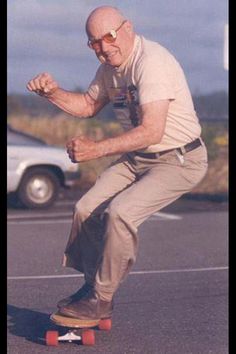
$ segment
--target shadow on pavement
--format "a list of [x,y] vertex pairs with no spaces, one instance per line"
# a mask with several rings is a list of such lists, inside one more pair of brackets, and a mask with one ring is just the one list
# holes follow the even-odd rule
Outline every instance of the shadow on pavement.
[[7,305],[8,323],[8,327],[11,334],[15,336],[22,337],[31,342],[43,345],[46,345],[44,340],[46,331],[48,330],[55,329],[55,326],[50,322],[48,314],[28,309],[24,308],[20,308],[13,305]]
[[15,193],[8,193],[7,196],[7,208],[21,209],[25,209],[22,204],[21,204],[17,198],[17,197]]

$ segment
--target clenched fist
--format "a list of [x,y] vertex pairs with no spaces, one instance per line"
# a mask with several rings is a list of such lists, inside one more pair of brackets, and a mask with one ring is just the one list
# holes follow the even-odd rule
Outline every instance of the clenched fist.
[[73,138],[66,144],[67,152],[71,161],[75,163],[78,162],[88,161],[97,158],[101,157],[103,154],[101,149],[100,148],[98,143],[86,137],[81,135]]
[[53,78],[50,74],[46,73],[41,73],[27,83],[27,88],[29,91],[37,93],[38,95],[45,96],[49,96],[53,94],[58,88],[59,87],[58,84]]

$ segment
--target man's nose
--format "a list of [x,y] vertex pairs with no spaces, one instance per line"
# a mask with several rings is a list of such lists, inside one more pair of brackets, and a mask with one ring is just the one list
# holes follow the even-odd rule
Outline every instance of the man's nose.
[[111,45],[103,40],[101,40],[100,45],[103,52],[106,52],[109,48],[110,46]]

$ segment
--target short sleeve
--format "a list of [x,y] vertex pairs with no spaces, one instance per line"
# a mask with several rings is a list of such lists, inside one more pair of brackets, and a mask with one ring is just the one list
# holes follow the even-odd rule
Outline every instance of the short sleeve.
[[155,55],[151,56],[145,56],[137,63],[136,72],[136,84],[138,89],[139,95],[139,101],[140,105],[163,99],[175,99],[174,80],[172,72],[173,72],[172,67],[173,64],[166,58],[166,59],[158,57],[158,58]]
[[99,66],[99,67],[94,78],[90,84],[88,89],[87,91],[90,96],[95,100],[103,100],[109,97],[105,86],[104,73],[104,66],[103,64]]

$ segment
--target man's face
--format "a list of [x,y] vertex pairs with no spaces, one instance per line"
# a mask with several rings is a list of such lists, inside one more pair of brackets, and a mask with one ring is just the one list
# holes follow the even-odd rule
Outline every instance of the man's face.
[[[133,43],[133,35],[131,35],[130,24],[127,20],[122,22],[115,25],[109,25],[102,23],[97,23],[90,25],[87,31],[88,36],[90,45],[95,52],[96,55],[101,62],[105,62],[115,67],[119,67],[127,58],[132,51]],[[111,38],[112,42],[108,42],[107,36]],[[113,41],[111,34],[112,32],[115,36]]]

